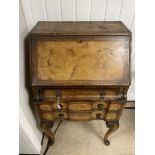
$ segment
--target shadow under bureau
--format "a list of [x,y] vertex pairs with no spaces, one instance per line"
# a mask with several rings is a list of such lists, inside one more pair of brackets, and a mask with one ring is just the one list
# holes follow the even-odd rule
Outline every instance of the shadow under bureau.
[[54,144],[54,136],[51,130],[55,120],[83,121],[94,120],[104,120],[109,129],[105,135],[104,140],[105,145],[109,145],[110,143],[108,139],[109,135],[119,128],[119,120],[125,106],[127,97],[127,91],[130,85],[130,67],[131,33],[121,22],[38,22],[29,34],[29,42],[30,82],[32,93],[32,101],[36,109],[42,131],[49,137],[49,144]]

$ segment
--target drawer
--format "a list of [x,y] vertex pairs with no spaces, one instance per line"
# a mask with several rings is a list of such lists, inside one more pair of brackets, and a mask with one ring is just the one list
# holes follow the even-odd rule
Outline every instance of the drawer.
[[108,100],[111,99],[119,99],[121,97],[120,94],[120,89],[118,88],[108,88],[104,89],[60,89],[62,90],[54,89],[43,89],[42,91],[42,95],[44,99],[49,100],[56,100],[57,97],[55,96],[60,95],[63,100],[68,101],[74,101],[85,100],[90,101],[99,100],[101,96],[101,94],[103,98]]
[[68,110],[71,111],[76,111],[74,112],[79,111],[90,111],[98,109],[99,110],[107,109],[108,107],[109,102],[105,101],[104,102],[102,101],[98,101],[94,102],[68,102]]
[[62,119],[77,121],[91,120],[96,119],[104,119],[105,117],[105,113],[104,111],[100,111],[86,112],[60,112],[56,111],[58,112],[45,112],[41,113],[42,118],[43,120],[52,121]]
[[62,111],[66,110],[72,112],[84,111],[88,111],[99,110],[108,109],[109,102],[108,101],[104,101],[88,102],[84,102],[80,101],[82,102],[60,102],[58,105],[57,102],[44,102],[40,103],[37,105],[40,111],[51,111],[60,110],[58,111],[62,110]]

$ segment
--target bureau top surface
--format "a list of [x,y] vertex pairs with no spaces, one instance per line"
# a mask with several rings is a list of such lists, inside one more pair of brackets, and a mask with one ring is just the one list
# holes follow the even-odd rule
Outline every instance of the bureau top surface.
[[36,26],[32,29],[31,34],[34,35],[130,35],[131,33],[128,29],[122,22],[118,21],[105,21],[81,22],[53,22],[45,21],[41,21],[36,24]]

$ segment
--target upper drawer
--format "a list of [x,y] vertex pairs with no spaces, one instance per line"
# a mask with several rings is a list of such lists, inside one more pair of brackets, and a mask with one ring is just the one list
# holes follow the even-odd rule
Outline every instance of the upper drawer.
[[96,100],[95,101],[100,99],[102,94],[102,96],[105,100],[109,100],[120,99],[121,97],[121,93],[120,88],[106,88],[102,89],[42,89],[42,98],[45,100],[56,100],[58,94],[59,95],[60,95],[62,100],[77,101],[92,101]]
[[42,86],[46,85],[55,86],[63,86],[96,85],[129,85],[129,36],[112,36],[114,37],[106,36],[103,37],[99,36],[96,41],[95,37],[87,39],[82,37],[79,41],[79,39],[74,37],[73,40],[67,38],[58,40],[52,40],[51,38],[41,37],[34,37],[31,43],[32,47],[32,57],[31,61],[32,65],[32,77],[33,79],[32,84]]

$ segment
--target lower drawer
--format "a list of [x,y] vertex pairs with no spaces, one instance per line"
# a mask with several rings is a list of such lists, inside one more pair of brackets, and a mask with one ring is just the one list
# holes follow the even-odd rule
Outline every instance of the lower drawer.
[[92,112],[81,112],[77,113],[71,112],[45,112],[41,114],[41,116],[43,120],[52,121],[62,119],[70,120],[81,121],[87,120],[100,119],[105,119],[105,112],[103,111],[94,111]]

